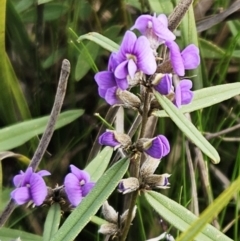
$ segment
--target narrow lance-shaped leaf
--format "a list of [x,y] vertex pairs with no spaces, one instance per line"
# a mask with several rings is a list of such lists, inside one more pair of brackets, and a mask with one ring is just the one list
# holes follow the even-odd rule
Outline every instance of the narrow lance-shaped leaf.
[[197,146],[208,156],[210,157],[214,164],[219,163],[220,159],[218,152],[215,149],[202,135],[190,121],[185,117],[183,113],[182,113],[175,107],[173,103],[164,96],[161,95],[155,91],[155,95],[159,103],[168,114],[169,116],[173,121],[186,136]]
[[[149,203],[159,214],[162,217],[168,222],[181,231],[184,231],[191,228],[192,223],[196,221],[198,217],[181,205],[167,197],[159,193],[153,191],[149,191],[144,194],[146,198]],[[206,227],[196,236],[194,240],[201,241],[233,241],[217,229],[211,225],[205,223]],[[189,241],[194,239],[188,239]]]
[[0,231],[0,235],[1,241],[8,241],[19,238],[20,237],[22,241],[42,241],[42,237],[38,235],[30,234],[32,233],[25,232],[21,230],[12,229],[3,227],[1,227]]
[[[194,96],[193,100],[190,104],[182,106],[179,110],[179,111],[183,113],[187,113],[202,109],[208,107],[226,100],[231,98],[240,94],[240,83],[229,83],[231,84],[226,84],[209,87],[194,91]],[[161,111],[156,111],[152,114],[158,117],[168,117],[168,115],[165,110],[159,110]]]
[[78,234],[85,226],[89,222],[92,217],[98,210],[104,202],[110,195],[114,190],[123,176],[127,170],[129,165],[129,161],[127,158],[123,158],[123,159],[119,161],[106,171],[106,173],[101,177],[92,190],[83,200],[80,204],[72,213],[60,228],[54,237],[49,241],[60,241],[73,240]]
[[[23,144],[35,136],[43,133],[46,127],[49,117],[50,116],[45,116],[47,117],[42,117],[31,120],[29,120],[6,127],[1,129],[0,132],[0,151],[5,151],[14,148]],[[58,118],[57,122],[55,126],[55,130],[70,123],[82,115],[84,111],[80,109],[78,110],[72,110],[61,113]]]
[[[210,222],[229,202],[232,198],[232,196],[240,190],[240,177],[238,177],[238,179],[233,182],[217,199],[215,199],[213,203],[207,208],[205,210],[195,222],[191,225],[186,232],[182,233],[182,235],[176,240],[179,241],[184,241],[193,240],[197,234],[203,230],[204,229],[206,229],[206,223]],[[223,237],[226,235],[222,234],[220,235],[216,235],[214,240],[218,241],[223,240],[230,240]]]
[[90,33],[80,36],[78,39],[79,42],[85,39],[87,39],[94,42],[105,49],[111,51],[109,52],[114,52],[118,51],[119,47],[120,46],[108,38],[98,33],[94,32],[88,32]]
[[113,148],[107,146],[89,163],[85,169],[90,175],[91,177],[91,181],[92,181],[96,182],[102,175],[105,171],[109,163],[113,152]]
[[46,220],[44,224],[43,241],[49,241],[57,231],[60,223],[61,215],[61,209],[59,204],[58,203],[54,203],[50,208],[48,212]]

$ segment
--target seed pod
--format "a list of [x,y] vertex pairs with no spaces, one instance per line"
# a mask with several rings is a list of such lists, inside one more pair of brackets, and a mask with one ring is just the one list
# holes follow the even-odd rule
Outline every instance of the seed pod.
[[138,189],[139,187],[139,182],[137,178],[131,177],[130,178],[122,179],[119,184],[118,189],[118,191],[124,194],[132,192]]

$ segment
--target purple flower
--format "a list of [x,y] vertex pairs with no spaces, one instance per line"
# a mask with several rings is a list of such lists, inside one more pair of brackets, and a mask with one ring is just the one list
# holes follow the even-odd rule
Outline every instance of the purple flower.
[[168,21],[166,15],[162,14],[161,13],[158,17],[149,15],[142,15],[138,17],[134,25],[131,29],[138,29],[141,33],[141,34],[145,35],[148,39],[152,48],[153,49],[157,49],[160,44],[164,41],[171,41],[175,40],[175,36],[168,28]]
[[100,145],[104,145],[114,147],[120,145],[120,141],[119,143],[116,139],[113,131],[107,131],[103,133],[99,138],[99,143]]
[[137,38],[135,34],[128,30],[125,34],[118,53],[117,54],[118,65],[115,70],[114,74],[116,78],[121,79],[125,79],[129,75],[131,79],[134,79],[134,76],[137,71],[141,71],[145,74],[150,75],[154,73],[157,67],[155,58],[150,46],[148,39],[144,36]]
[[121,101],[117,98],[116,93],[117,89],[119,88],[123,90],[124,90],[128,88],[128,83],[126,79],[119,79],[114,76],[114,71],[116,68],[118,64],[118,62],[116,58],[116,53],[112,53],[110,56],[108,66],[108,70],[106,71],[102,71],[97,73],[94,78],[98,85],[98,91],[100,96],[105,99],[108,104],[112,105],[119,104]]
[[108,130],[102,134],[99,138],[99,143],[100,145],[104,145],[113,147],[117,148],[121,146],[122,147],[129,147],[127,146],[131,145],[131,138],[127,135],[123,133],[115,132],[117,131]]
[[144,151],[150,156],[157,159],[163,158],[165,156],[170,152],[170,146],[168,141],[166,137],[162,135],[159,135],[157,136],[151,140],[151,142],[150,146],[146,147]]
[[170,94],[171,90],[173,90],[172,79],[172,75],[170,74],[165,74],[157,85],[154,86],[154,87],[159,93],[163,95],[167,95]]
[[176,42],[172,41],[168,41],[165,43],[168,48],[169,48],[170,52],[170,59],[175,73],[180,76],[184,76],[185,74],[185,69],[189,70],[191,69],[195,69],[200,63],[199,49],[193,44],[188,45],[185,49],[181,52],[179,47]]
[[96,74],[94,78],[98,85],[98,91],[100,96],[105,99],[108,104],[113,105],[121,103],[118,99],[116,95],[116,92],[118,88],[117,85],[115,77],[113,73],[109,71],[101,71]]
[[16,189],[11,192],[11,198],[19,205],[21,205],[30,201],[34,201],[33,202],[36,206],[40,206],[43,202],[45,199],[47,195],[47,188],[45,183],[42,177],[46,176],[51,174],[47,171],[43,170],[37,173],[33,172],[32,167],[28,167],[30,168],[27,168],[26,172],[20,171],[20,174],[16,175],[13,179],[13,182],[16,188]]
[[65,191],[67,195],[69,202],[75,207],[82,201],[83,197],[84,197],[91,191],[95,184],[94,182],[90,182],[90,176],[86,171],[78,169],[75,165],[70,165],[71,173],[67,174],[64,181]]
[[175,97],[174,104],[179,108],[183,105],[189,104],[192,101],[193,97],[193,93],[190,89],[192,88],[192,82],[190,80],[184,79],[181,81],[180,81],[176,88],[175,93]]

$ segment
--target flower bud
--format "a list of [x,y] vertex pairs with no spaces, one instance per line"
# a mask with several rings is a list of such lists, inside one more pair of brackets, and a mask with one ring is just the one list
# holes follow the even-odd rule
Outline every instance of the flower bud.
[[151,157],[148,157],[146,161],[142,164],[140,171],[140,172],[142,179],[144,179],[148,176],[153,174],[157,168],[160,162],[160,160],[159,159],[155,159]]
[[154,188],[159,188],[164,189],[169,188],[170,183],[168,181],[168,177],[170,177],[170,175],[166,173],[165,174],[159,175],[154,174],[149,176],[145,178],[145,182],[149,187]]
[[118,219],[118,214],[114,209],[113,207],[108,204],[108,201],[105,201],[102,207],[102,212],[105,219],[106,220],[111,223],[117,223]]
[[111,223],[105,223],[107,224],[103,224],[101,225],[99,230],[98,231],[98,232],[103,234],[106,235],[116,235],[118,232],[118,228],[117,224]]
[[160,73],[156,73],[155,75],[154,73],[154,78],[153,78],[151,83],[153,84],[151,85],[158,85],[162,79],[165,75],[165,74]]
[[102,134],[99,138],[99,144],[108,146],[115,147],[116,148],[121,146],[124,147],[129,147],[127,146],[131,145],[131,139],[128,135],[114,131],[108,130]]
[[139,139],[137,143],[136,142],[136,147],[139,151],[143,151],[152,157],[155,158],[159,159],[167,155],[170,151],[170,146],[168,141],[166,137],[162,135],[159,135],[154,138],[150,139],[146,138]]
[[141,102],[139,98],[137,96],[130,92],[126,90],[124,90],[118,89],[116,93],[116,94],[118,98],[119,99],[120,99],[124,106],[124,107],[134,109],[139,109],[140,107]]
[[155,90],[157,90],[160,94],[165,95],[169,95],[172,91],[173,93],[174,86],[173,88],[172,81],[172,74],[165,74],[158,83],[156,83],[155,87],[154,85]]
[[118,191],[124,194],[132,192],[138,189],[139,187],[139,182],[137,178],[131,177],[130,178],[122,179],[119,184],[118,187]]

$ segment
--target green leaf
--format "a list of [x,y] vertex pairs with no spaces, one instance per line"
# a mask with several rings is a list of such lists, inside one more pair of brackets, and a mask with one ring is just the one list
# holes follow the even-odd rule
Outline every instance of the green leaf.
[[75,80],[79,81],[80,80],[86,75],[91,68],[96,71],[95,68],[95,60],[98,55],[99,48],[100,47],[93,42],[90,42],[85,45],[82,42],[81,45],[82,45],[79,56],[78,57],[76,66],[75,71]]
[[109,147],[105,147],[88,165],[85,169],[90,175],[91,176],[91,180],[95,182],[100,178],[106,169],[108,165],[111,158],[113,152],[113,148]]
[[[201,89],[193,92],[194,96],[193,100],[190,104],[182,106],[179,110],[183,113],[188,113],[201,109],[208,107],[226,100],[231,98],[240,94],[240,83],[232,83],[230,84],[225,84]],[[163,110],[159,111],[156,111],[152,114],[158,117],[168,117],[168,114]]]
[[49,241],[57,231],[59,227],[61,216],[61,209],[59,204],[58,203],[54,203],[50,208],[48,212],[46,220],[44,224],[43,241]]
[[225,53],[225,51],[216,45],[214,43],[204,39],[199,39],[200,41],[200,45],[201,53],[203,58],[213,59],[220,58],[224,57]]
[[[176,202],[161,194],[153,191],[149,191],[144,194],[146,199],[149,203],[159,214],[162,217],[168,222],[172,224],[173,226],[182,231],[184,231],[189,228],[189,230],[192,226],[190,225],[199,218],[198,217],[194,215],[194,214],[184,207]],[[232,241],[231,239],[226,236],[217,229],[209,224],[205,223],[206,227],[202,230],[202,232],[197,235],[194,240],[201,241]],[[189,238],[188,241],[193,239]]]
[[38,5],[46,3],[53,1],[51,0],[38,0]]
[[92,217],[98,210],[104,202],[110,195],[114,190],[123,176],[127,170],[129,165],[129,160],[126,159],[128,158],[124,158],[119,161],[110,168],[106,172],[99,180],[96,184],[92,191],[85,197],[81,203],[72,213],[60,228],[56,234],[50,241],[60,241],[73,240],[91,219]]
[[[181,38],[183,42],[183,46],[185,47],[190,44],[193,44],[197,46],[199,45],[198,42],[198,36],[196,26],[195,16],[194,15],[193,4],[191,4],[185,16],[184,17],[180,26],[181,28]],[[201,89],[203,85],[202,82],[202,76],[201,65],[196,68],[196,69],[188,71],[188,75],[191,76],[195,76],[197,77],[193,78],[194,88],[197,89]]]
[[22,241],[42,241],[42,237],[40,237],[40,236],[25,232],[21,230],[18,230],[7,228],[2,227],[0,230],[0,240],[3,241],[8,241],[19,238],[20,237]]
[[162,1],[156,0],[153,0],[149,1],[149,4],[151,8],[154,13],[162,14],[163,13],[167,15],[170,15],[168,14],[172,13],[173,9],[173,5],[171,1],[167,0],[160,0]]
[[[205,227],[207,223],[211,222],[213,218],[215,218],[218,214],[228,203],[232,198],[232,196],[240,190],[240,177],[238,177],[228,188],[221,193],[218,198],[214,200],[214,201],[211,205],[207,207],[197,220],[191,225],[186,232],[182,233],[180,237],[176,240],[179,241],[184,241],[193,240],[198,233],[203,229],[207,229],[209,227]],[[217,235],[215,235],[215,239],[212,240],[220,241],[231,240],[223,235],[225,234]]]
[[[11,126],[0,129],[0,151],[5,151],[19,146],[23,144],[32,138],[38,135],[43,133],[46,127],[47,123],[49,119],[49,115],[45,117],[38,118],[31,120],[25,121]],[[66,125],[70,123],[82,115],[84,111],[80,109],[78,110],[72,110],[61,113],[58,118],[57,122],[55,126],[55,130]]]
[[23,155],[16,153],[8,151],[3,151],[5,152],[0,152],[0,162],[4,159],[11,157],[11,158],[15,158],[21,162],[26,164],[26,165],[30,163],[30,159],[27,157]]
[[169,116],[172,120],[187,137],[197,146],[208,156],[212,159],[213,163],[219,163],[220,159],[218,152],[215,149],[202,135],[190,121],[185,117],[183,113],[178,110],[171,101],[164,96],[161,95],[155,91],[155,95],[159,103],[168,114]]
[[79,37],[77,41],[79,42],[85,39],[89,40],[94,42],[105,49],[111,51],[109,52],[114,52],[118,51],[119,47],[120,46],[108,38],[98,33],[94,32],[90,32],[87,34],[83,35]]

